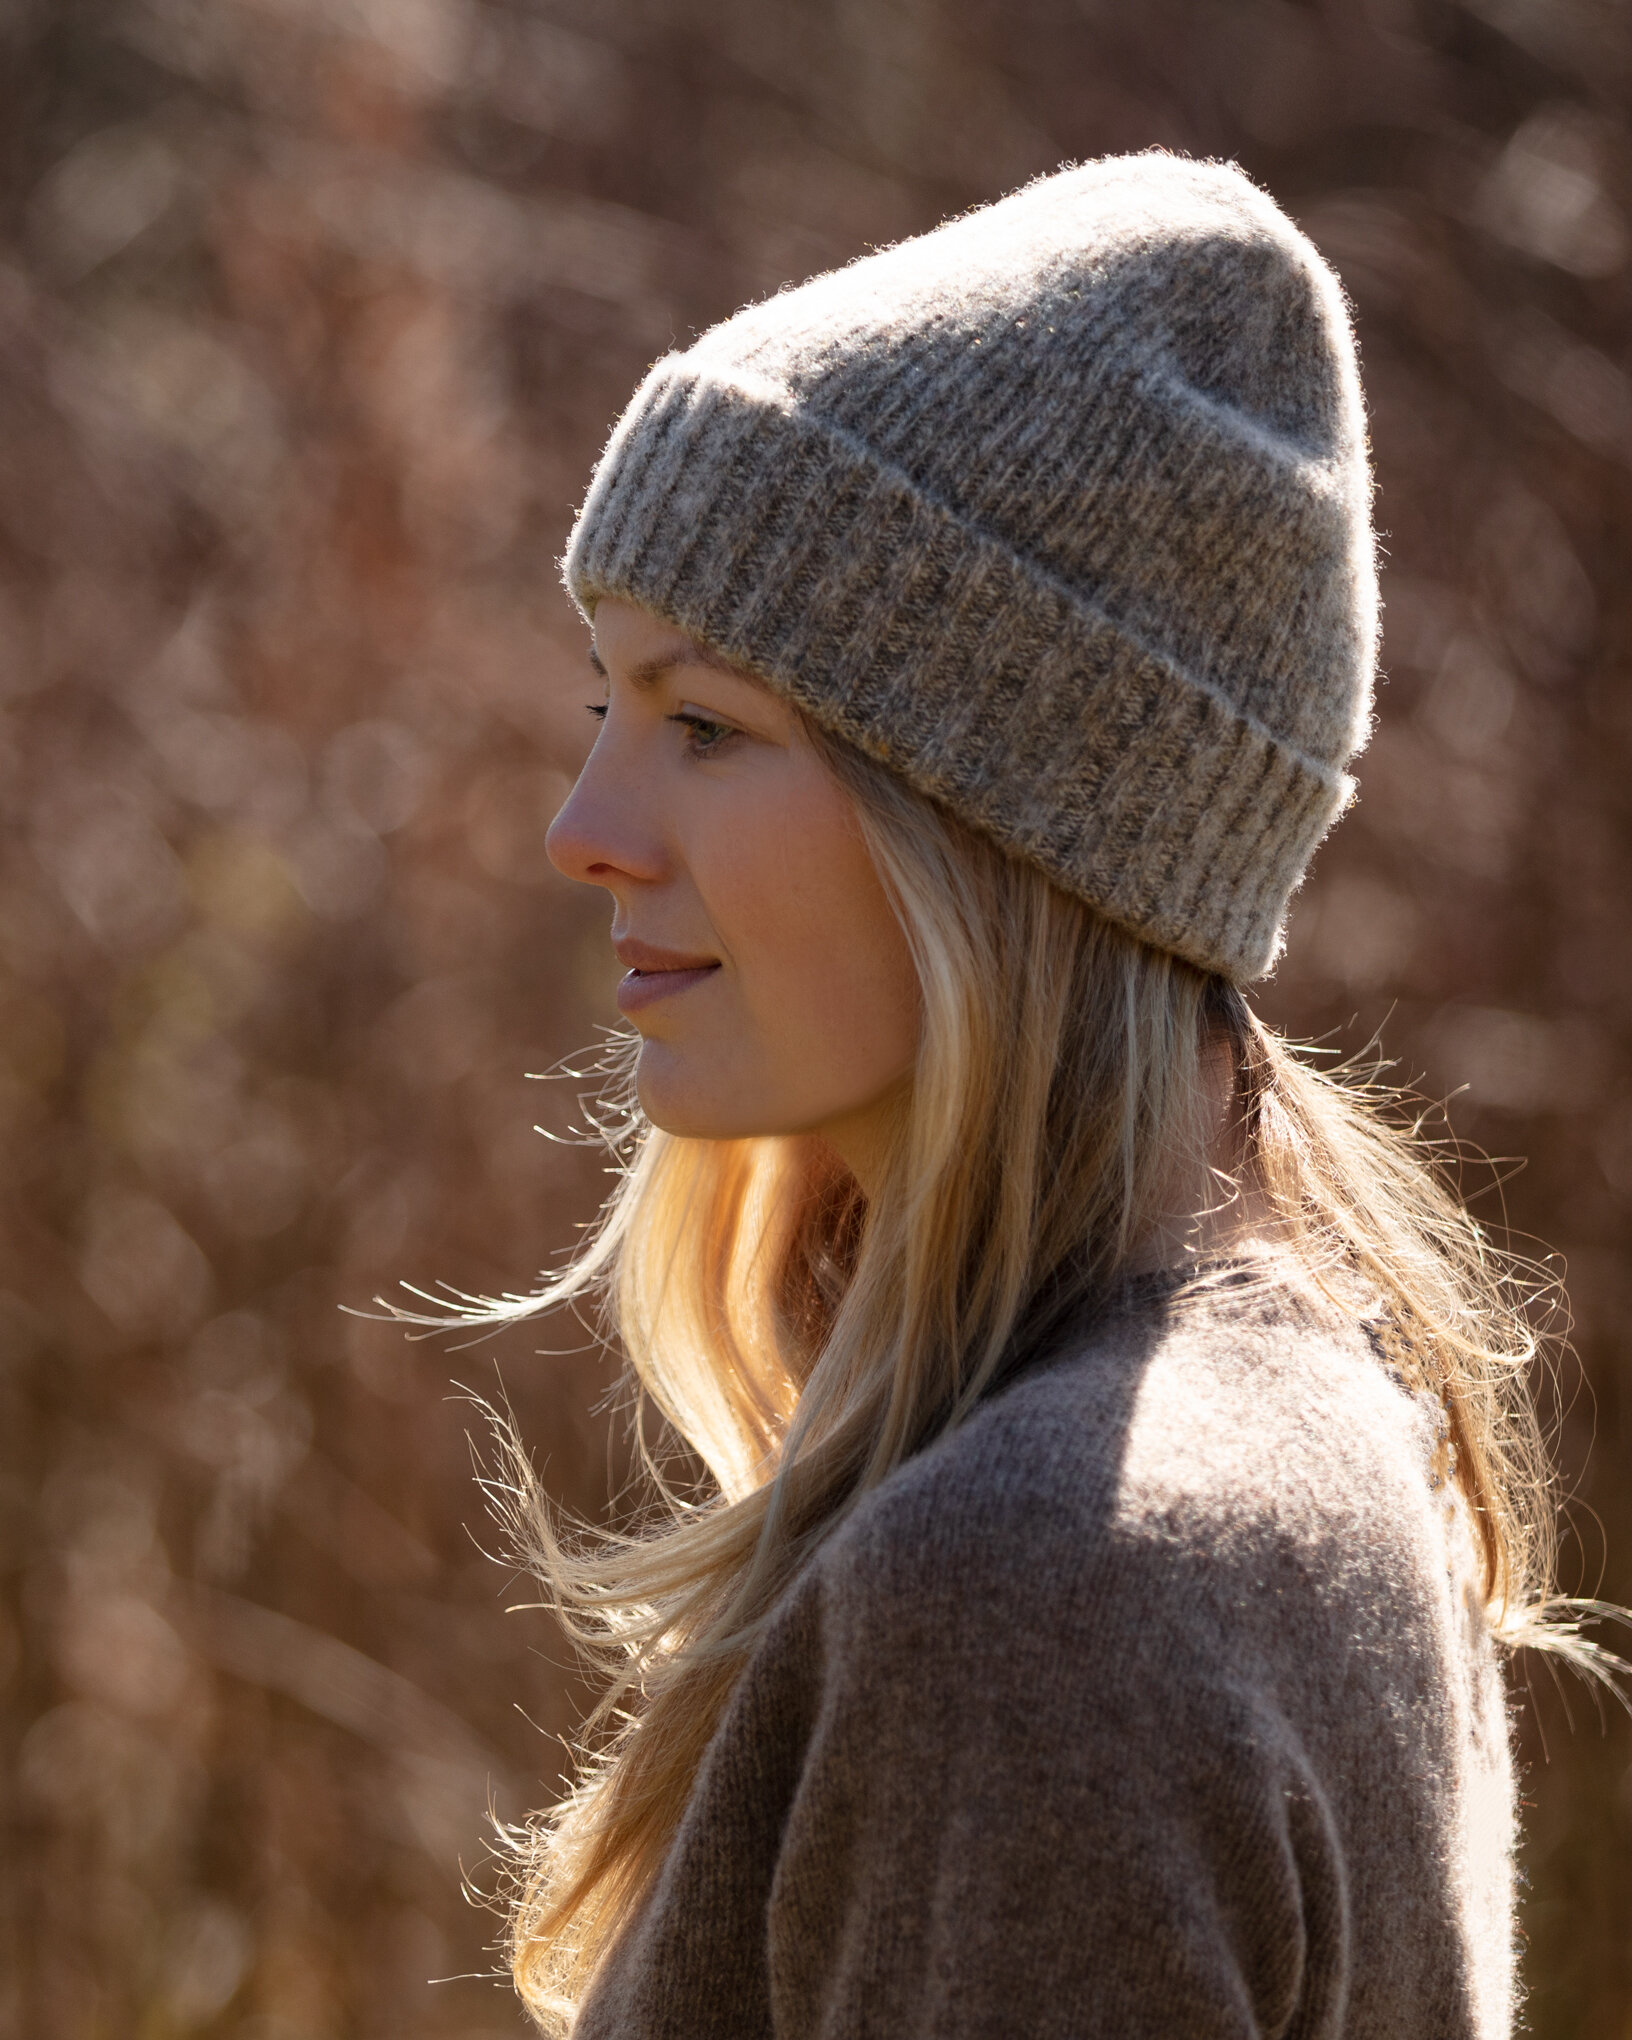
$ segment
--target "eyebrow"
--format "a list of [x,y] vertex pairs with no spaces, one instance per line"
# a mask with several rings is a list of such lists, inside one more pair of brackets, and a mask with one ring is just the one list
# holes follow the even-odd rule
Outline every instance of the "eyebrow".
[[[637,689],[649,686],[665,672],[686,667],[699,667],[726,673],[740,679],[748,677],[722,655],[703,645],[689,643],[677,647],[673,652],[658,655],[629,668],[625,676]],[[608,677],[607,670],[592,642],[588,655],[590,666],[603,679]]]

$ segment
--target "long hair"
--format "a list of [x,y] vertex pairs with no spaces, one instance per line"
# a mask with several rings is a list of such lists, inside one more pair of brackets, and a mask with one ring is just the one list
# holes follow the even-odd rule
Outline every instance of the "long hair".
[[811,730],[855,811],[910,948],[922,994],[919,1054],[872,1197],[808,1139],[680,1139],[644,1125],[626,1100],[620,1180],[585,1251],[537,1293],[483,1305],[488,1324],[595,1300],[624,1346],[639,1406],[651,1405],[690,1454],[688,1479],[647,1451],[648,1509],[637,1527],[611,1536],[561,1530],[511,1432],[488,1485],[570,1634],[609,1668],[607,1692],[584,1737],[578,1786],[550,1813],[519,1832],[510,1949],[516,1985],[541,2024],[563,2032],[599,1959],[656,1874],[736,1675],[789,1581],[863,1494],[969,1412],[1022,1350],[1110,1291],[1169,1215],[1235,1194],[1207,1163],[1218,1057],[1233,1059],[1241,1186],[1250,1183],[1278,1238],[1333,1299],[1367,1315],[1389,1364],[1444,1407],[1445,1457],[1476,1524],[1490,1626],[1508,1641],[1544,1640],[1553,1566],[1549,1473],[1525,1379],[1538,1345],[1527,1285],[1456,1199],[1426,1146],[1366,1086],[1322,1070],[1259,1023],[1237,988],[1109,923],[846,744]]

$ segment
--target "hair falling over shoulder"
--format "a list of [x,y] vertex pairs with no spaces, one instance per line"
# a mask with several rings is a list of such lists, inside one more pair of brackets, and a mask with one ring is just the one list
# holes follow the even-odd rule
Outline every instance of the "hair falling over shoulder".
[[[757,1632],[800,1567],[864,1492],[971,1410],[1017,1350],[1106,1291],[1194,1184],[1217,1204],[1249,1182],[1278,1239],[1334,1299],[1370,1317],[1391,1366],[1444,1405],[1450,1466],[1478,1529],[1487,1617],[1500,1639],[1560,1649],[1591,1665],[1595,1648],[1555,1619],[1551,1478],[1527,1384],[1538,1349],[1541,1286],[1498,1252],[1443,1179],[1434,1151],[1382,1087],[1320,1068],[1260,1024],[1237,988],[1118,929],[847,746],[816,733],[859,818],[908,937],[922,989],[922,1047],[883,1185],[872,1200],[806,1142],[677,1140],[624,1113],[615,1132],[623,1173],[586,1250],[538,1293],[475,1306],[470,1316],[493,1324],[593,1300],[627,1353],[637,1406],[654,1409],[708,1472],[704,1487],[673,1481],[643,1444],[650,1503],[642,1528],[615,1536],[560,1529],[518,1439],[503,1425],[489,1487],[514,1542],[576,1642],[606,1665],[609,1685],[586,1733],[578,1787],[548,1815],[508,1837],[516,1853],[509,1951],[521,1995],[545,2029],[564,2032],[600,1957],[658,1870],[721,1710]],[[1207,1168],[1208,1064],[1224,1044],[1234,1059],[1241,1148],[1234,1182]]]

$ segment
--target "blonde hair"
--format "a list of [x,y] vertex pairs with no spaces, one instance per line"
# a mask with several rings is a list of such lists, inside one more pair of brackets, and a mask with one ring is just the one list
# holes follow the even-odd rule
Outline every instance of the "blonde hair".
[[593,1969],[659,1867],[730,1689],[758,1632],[795,1573],[863,1493],[967,1413],[1012,1362],[1112,1287],[1171,1212],[1207,1199],[1208,1058],[1225,1042],[1234,1060],[1243,1168],[1280,1241],[1335,1299],[1369,1316],[1389,1364],[1444,1405],[1445,1453],[1476,1524],[1491,1626],[1508,1641],[1538,1640],[1551,1591],[1552,1527],[1547,1465],[1525,1379],[1538,1345],[1526,1284],[1455,1198],[1414,1130],[1380,1111],[1378,1089],[1326,1072],[1259,1023],[1238,989],[1114,926],[848,746],[812,732],[854,806],[915,961],[922,994],[921,1051],[873,1199],[808,1140],[682,1140],[643,1125],[632,1106],[613,1133],[626,1162],[597,1230],[577,1261],[536,1294],[484,1302],[474,1315],[490,1324],[598,1298],[626,1351],[638,1405],[652,1405],[708,1475],[685,1482],[643,1445],[651,1508],[643,1524],[618,1536],[561,1533],[512,1432],[489,1485],[572,1637],[610,1664],[611,1682],[586,1734],[578,1786],[551,1814],[511,1836],[519,1855],[509,1945],[517,1988],[542,2025],[564,2031]]

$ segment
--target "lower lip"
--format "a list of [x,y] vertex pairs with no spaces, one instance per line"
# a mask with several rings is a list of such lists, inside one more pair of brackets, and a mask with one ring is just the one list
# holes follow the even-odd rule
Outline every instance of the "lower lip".
[[712,964],[698,968],[651,972],[630,971],[618,984],[615,1003],[623,1014],[629,1015],[639,1011],[659,1000],[680,992],[712,976],[720,966]]

